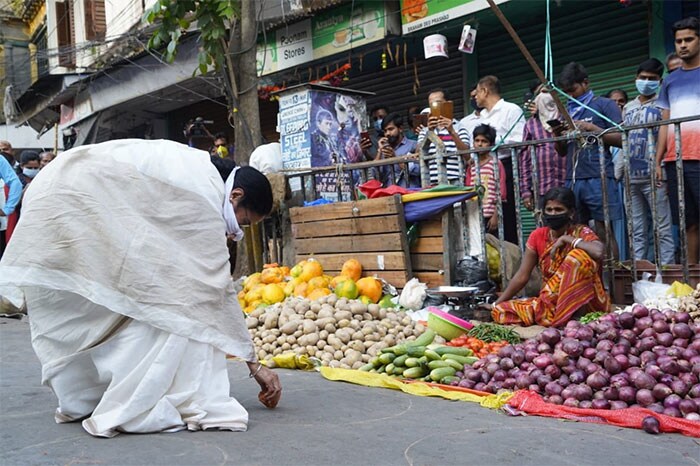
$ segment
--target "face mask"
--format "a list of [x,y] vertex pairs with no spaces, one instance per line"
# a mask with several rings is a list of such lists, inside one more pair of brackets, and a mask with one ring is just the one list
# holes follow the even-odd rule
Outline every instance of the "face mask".
[[660,81],[650,80],[645,80],[637,79],[635,82],[637,90],[641,95],[646,96],[654,95],[660,87]]
[[568,213],[564,213],[562,214],[553,215],[547,214],[543,214],[543,224],[553,230],[558,230],[564,227],[570,222],[570,218]]
[[28,177],[30,178],[34,178],[39,172],[39,169],[37,168],[23,168],[23,174]]
[[374,123],[374,127],[377,131],[381,131],[382,129],[382,125],[383,119],[377,119]]
[[478,106],[475,96],[470,99],[470,104],[473,109],[478,112],[479,112],[484,109],[483,108],[483,107]]

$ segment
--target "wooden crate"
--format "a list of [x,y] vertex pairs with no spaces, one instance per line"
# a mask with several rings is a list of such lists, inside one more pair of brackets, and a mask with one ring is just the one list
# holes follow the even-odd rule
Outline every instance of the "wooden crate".
[[454,215],[451,208],[436,217],[419,222],[419,239],[410,247],[411,261],[413,275],[430,288],[451,284],[454,274],[454,265],[456,261],[455,246],[457,237],[456,226],[454,222]]
[[338,275],[343,263],[350,258],[356,258],[362,265],[365,276],[378,276],[399,289],[412,277],[403,207],[400,196],[395,196],[376,199],[292,208],[290,214],[297,262],[312,257],[318,260],[328,275]]

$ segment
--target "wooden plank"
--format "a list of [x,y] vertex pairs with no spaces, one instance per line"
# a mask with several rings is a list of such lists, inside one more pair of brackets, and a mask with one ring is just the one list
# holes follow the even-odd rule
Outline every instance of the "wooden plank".
[[398,216],[393,214],[385,216],[365,217],[346,219],[301,223],[292,224],[292,231],[295,239],[341,236],[374,234],[395,232],[402,231],[399,226]]
[[432,219],[420,222],[419,231],[419,237],[442,237],[443,233],[441,220],[437,219]]
[[420,282],[427,284],[428,288],[432,288],[450,284],[445,282],[445,276],[436,272],[414,272],[413,275],[416,279],[417,277]]
[[410,250],[410,253],[414,254],[423,253],[443,253],[443,237],[429,237],[427,238],[419,237],[416,242]]
[[362,266],[364,270],[383,270],[380,266],[378,256],[383,256],[383,262],[384,270],[391,270],[406,271],[406,257],[402,251],[396,252],[366,253],[348,253],[328,254],[306,255],[297,255],[297,262],[312,257],[319,261],[325,270],[333,270],[340,271],[344,262],[352,258],[358,260]]
[[401,206],[401,202],[400,197],[396,196],[358,201],[337,203],[306,207],[298,207],[290,209],[290,216],[292,223],[298,223],[349,218],[368,217],[380,215],[384,216],[398,213]]
[[456,259],[456,251],[458,231],[455,227],[454,214],[454,210],[450,208],[443,212],[442,217],[443,243],[443,270],[445,274],[444,279],[447,285],[452,284]]
[[411,254],[411,263],[413,272],[426,271],[431,271],[436,272],[443,269],[443,254]]
[[297,255],[311,255],[328,253],[332,254],[341,251],[347,251],[349,255],[360,252],[382,252],[403,251],[403,245],[402,238],[406,235],[401,232],[393,233],[370,235],[324,238],[302,239],[295,240],[295,246]]
[[[406,282],[410,279],[410,275],[405,271],[367,270],[363,270],[363,276],[376,276],[383,279],[392,285],[398,288],[403,288]],[[333,276],[339,275],[340,270],[323,270],[327,274]]]

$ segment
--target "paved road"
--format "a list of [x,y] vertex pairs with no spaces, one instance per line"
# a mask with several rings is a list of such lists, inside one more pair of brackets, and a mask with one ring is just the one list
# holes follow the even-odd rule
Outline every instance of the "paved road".
[[232,391],[249,411],[251,421],[247,433],[213,432],[185,432],[151,435],[121,435],[112,439],[91,438],[78,424],[54,424],[55,399],[49,389],[40,385],[40,367],[30,345],[28,321],[0,320],[0,464],[6,465],[55,464],[193,465],[198,464],[312,465],[539,465],[700,465],[700,443],[695,439],[673,434],[653,436],[637,430],[533,417],[512,418],[470,403],[417,397],[390,390],[374,389],[324,380],[319,374],[279,370],[284,389],[281,405],[275,410],[267,410],[258,403],[256,385],[248,379],[244,364],[232,362],[230,368]]

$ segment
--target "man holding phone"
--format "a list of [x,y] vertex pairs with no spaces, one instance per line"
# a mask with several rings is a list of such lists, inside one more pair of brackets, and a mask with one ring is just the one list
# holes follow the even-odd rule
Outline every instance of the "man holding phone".
[[[537,193],[542,199],[546,192],[555,187],[564,187],[566,178],[566,159],[558,155],[554,143],[542,143],[535,146],[535,155],[538,167],[539,182],[537,187],[533,187],[531,150],[529,146],[523,147],[519,154],[520,174],[520,188],[523,205],[530,211],[535,210],[533,189],[537,189]],[[523,142],[552,138],[553,136],[552,129],[561,125],[559,112],[550,91],[538,80],[533,82],[530,88],[533,98],[530,102],[530,111],[532,116],[526,121],[523,133]]]
[[[379,138],[377,156],[374,160],[387,159],[407,155],[413,152],[416,146],[416,141],[411,140],[406,137],[403,131],[403,124],[401,115],[398,113],[392,113],[383,119],[382,124],[383,137]],[[397,185],[407,188],[420,188],[420,172],[418,163],[402,163],[393,165],[380,167],[380,175],[384,186]]]
[[[445,90],[441,89],[436,89],[429,92],[428,97],[430,112],[426,126],[421,130],[418,140],[420,141],[426,137],[428,131],[433,131],[444,142],[447,156],[447,176],[449,184],[457,184],[461,182],[459,170],[459,158],[455,152],[469,150],[469,135],[465,129],[461,128],[457,129],[459,125],[453,118],[450,109],[451,102]],[[430,185],[438,184],[438,175],[437,164],[436,160],[431,160],[429,165],[430,171]],[[431,143],[428,149],[428,155],[435,155],[437,151],[435,145]],[[466,163],[470,155],[462,155]]]

